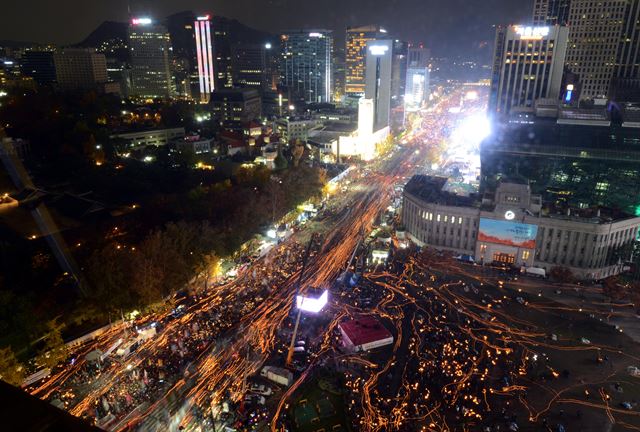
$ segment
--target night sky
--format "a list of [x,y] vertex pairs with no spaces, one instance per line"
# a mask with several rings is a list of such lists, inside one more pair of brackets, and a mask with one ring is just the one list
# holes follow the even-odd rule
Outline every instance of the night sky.
[[[333,29],[339,42],[344,39],[345,26],[380,23],[396,36],[409,41],[424,41],[438,54],[454,53],[464,55],[480,41],[493,39],[492,24],[521,22],[531,18],[532,0],[224,0],[217,2],[202,0],[155,0],[153,3],[159,17],[185,10],[208,12],[236,19],[250,26],[275,33],[286,28],[320,27]],[[27,0],[4,2],[0,17],[0,40],[15,40],[39,42],[49,42],[62,45],[79,42],[104,20],[124,21],[127,17],[127,0]]]

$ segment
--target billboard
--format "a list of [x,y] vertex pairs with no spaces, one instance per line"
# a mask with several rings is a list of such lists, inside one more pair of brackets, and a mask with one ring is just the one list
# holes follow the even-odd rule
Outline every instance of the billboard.
[[482,242],[506,245],[519,248],[534,249],[535,245],[538,227],[535,225],[520,223],[512,221],[487,219],[481,217],[478,237],[478,241]]

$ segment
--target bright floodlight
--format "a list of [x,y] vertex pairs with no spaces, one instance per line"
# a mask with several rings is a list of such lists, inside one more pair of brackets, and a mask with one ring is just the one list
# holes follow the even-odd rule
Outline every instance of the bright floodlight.
[[489,136],[491,132],[491,126],[490,122],[486,116],[482,114],[476,114],[465,119],[454,132],[452,137],[455,144],[462,145],[467,148],[474,148],[482,142],[485,138]]
[[326,290],[318,297],[313,297],[310,292],[306,295],[296,295],[296,304],[297,308],[303,311],[314,313],[320,312],[328,302],[328,291]]
[[474,101],[478,99],[479,97],[479,96],[477,91],[472,90],[472,91],[467,92],[465,96],[465,100]]

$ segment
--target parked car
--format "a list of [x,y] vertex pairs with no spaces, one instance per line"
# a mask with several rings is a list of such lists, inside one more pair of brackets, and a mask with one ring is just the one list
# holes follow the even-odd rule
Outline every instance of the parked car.
[[265,405],[266,401],[265,397],[260,395],[251,394],[247,394],[249,395],[246,395],[244,400],[249,403],[254,402],[260,405]]
[[272,390],[271,387],[266,387],[268,386],[255,384],[250,388],[250,392],[260,394],[258,395],[268,396],[272,394]]

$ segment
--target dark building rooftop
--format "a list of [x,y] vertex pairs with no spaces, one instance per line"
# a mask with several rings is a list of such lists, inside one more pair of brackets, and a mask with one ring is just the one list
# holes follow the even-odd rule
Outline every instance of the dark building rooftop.
[[476,196],[461,196],[443,190],[448,179],[444,177],[438,177],[423,175],[416,175],[406,184],[404,191],[423,200],[434,204],[461,207],[477,207],[479,202]]
[[66,412],[55,407],[54,406],[0,380],[0,416],[2,420],[2,426],[0,430],[7,431],[19,431],[24,432],[34,431],[97,432],[101,430]]

